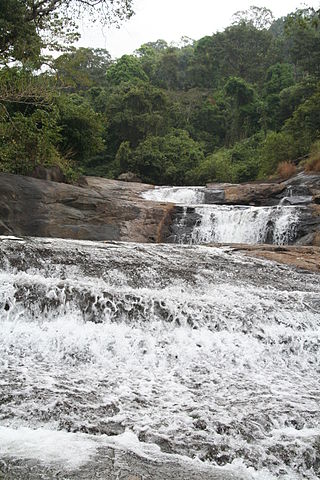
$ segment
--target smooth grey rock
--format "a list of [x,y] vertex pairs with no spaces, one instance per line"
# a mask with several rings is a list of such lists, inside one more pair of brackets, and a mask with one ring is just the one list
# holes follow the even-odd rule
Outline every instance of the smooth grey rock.
[[161,240],[165,235],[165,231],[170,219],[171,205],[162,205],[156,202],[149,202],[141,198],[140,193],[148,189],[152,186],[135,183],[126,183],[118,181],[85,176],[82,186],[73,185],[2,173],[0,177],[0,234],[5,235],[53,237],[93,240],[117,240],[147,242],[155,242]]
[[131,172],[127,172],[125,173],[121,173],[123,174],[119,175],[118,180],[122,181],[131,182],[137,182],[141,183],[142,181],[135,173]]

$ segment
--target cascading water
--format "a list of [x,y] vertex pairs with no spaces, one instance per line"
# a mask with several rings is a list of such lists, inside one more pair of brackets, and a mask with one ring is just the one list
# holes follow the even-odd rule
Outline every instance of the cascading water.
[[195,206],[193,212],[197,218],[191,231],[186,228],[188,224],[188,209],[190,212],[190,207],[183,207],[183,213],[178,223],[174,226],[175,232],[175,242],[196,244],[203,243],[244,243],[248,244],[269,243],[282,245],[291,243],[295,238],[295,234],[299,219],[299,210],[295,207],[247,207],[213,206]]
[[180,206],[180,212],[177,216],[172,227],[173,233],[170,240],[176,243],[198,244],[205,243],[245,243],[249,244],[268,243],[281,245],[290,244],[295,240],[301,206],[282,205],[271,207],[235,206],[205,204],[206,196],[206,187],[158,187],[143,194],[144,199],[166,202],[174,202]]
[[205,187],[156,187],[152,190],[149,190],[143,193],[141,196],[147,200],[163,202],[171,202],[181,204],[200,204],[204,203],[205,198],[204,194],[205,190]]
[[[109,244],[62,240],[1,238],[0,246],[0,469],[5,479],[131,479],[158,480],[183,478],[198,480],[317,480],[320,474],[320,409],[319,360],[320,332],[319,275],[300,272],[262,260],[249,259],[228,249],[201,246],[167,245]],[[129,468],[121,455],[129,451]]]

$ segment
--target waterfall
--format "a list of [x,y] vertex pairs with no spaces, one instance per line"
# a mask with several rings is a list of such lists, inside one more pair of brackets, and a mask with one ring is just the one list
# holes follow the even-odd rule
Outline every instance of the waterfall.
[[[173,202],[180,206],[180,211],[176,216],[172,229],[171,241],[175,243],[199,244],[204,243],[245,243],[249,244],[268,243],[283,245],[290,244],[294,242],[299,221],[299,217],[303,207],[289,204],[286,196],[277,207],[266,207],[217,205],[207,204],[206,199],[211,191],[203,187],[158,187],[143,193],[145,199],[164,202]],[[301,197],[300,203],[308,201],[308,197]]]
[[299,210],[295,207],[271,207],[213,206],[200,206],[194,207],[194,213],[197,218],[190,233],[186,228],[188,217],[188,208],[183,206],[183,212],[181,217],[174,227],[175,231],[175,241],[178,243],[189,243],[193,244],[206,243],[245,243],[249,244],[270,243],[282,245],[291,243],[295,238],[295,234],[299,219]]
[[187,205],[196,204],[200,204],[204,203],[204,198],[205,187],[156,187],[152,190],[149,190],[143,193],[142,197],[148,200],[163,202],[170,202],[174,203]]
[[185,478],[197,480],[315,480],[319,478],[320,400],[319,371],[320,321],[319,312],[319,275],[300,272],[259,259],[248,258],[229,249],[193,245],[102,243],[60,240],[0,238],[0,473],[5,479],[30,480],[61,478],[88,480],[94,475],[97,479],[139,477],[146,479]]

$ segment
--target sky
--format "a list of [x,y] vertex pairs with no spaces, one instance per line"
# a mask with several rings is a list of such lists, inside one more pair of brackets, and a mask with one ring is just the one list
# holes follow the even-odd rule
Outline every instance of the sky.
[[96,48],[105,48],[110,52],[113,58],[117,58],[125,54],[130,54],[144,43],[161,39],[171,42],[179,42],[182,36],[186,36],[196,40],[206,35],[210,35],[227,27],[230,23],[232,15],[237,11],[247,9],[252,5],[269,8],[276,18],[283,16],[290,12],[307,5],[311,7],[319,8],[320,1],[282,0],[224,0],[220,1],[210,0],[134,0],[134,8],[135,14],[130,20],[123,23],[119,29],[103,27],[98,24],[91,25],[84,19],[80,25],[80,29],[82,37],[77,46]]

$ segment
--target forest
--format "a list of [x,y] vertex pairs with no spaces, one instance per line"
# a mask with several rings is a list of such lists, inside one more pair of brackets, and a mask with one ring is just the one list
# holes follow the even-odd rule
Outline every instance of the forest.
[[289,176],[300,162],[307,171],[320,171],[320,13],[312,8],[303,8],[276,20],[269,9],[256,7],[236,13],[226,30],[195,40],[183,37],[178,44],[169,44],[162,39],[144,44],[132,54],[113,60],[106,49],[76,48],[72,45],[78,38],[77,19],[90,14],[97,22],[120,23],[133,14],[131,1],[31,0],[8,0],[0,3],[0,171],[25,175],[31,174],[37,166],[59,166],[70,183],[83,174],[114,178],[125,172],[132,172],[145,182],[156,184],[186,185],[213,182],[242,182],[267,179],[275,175]]

